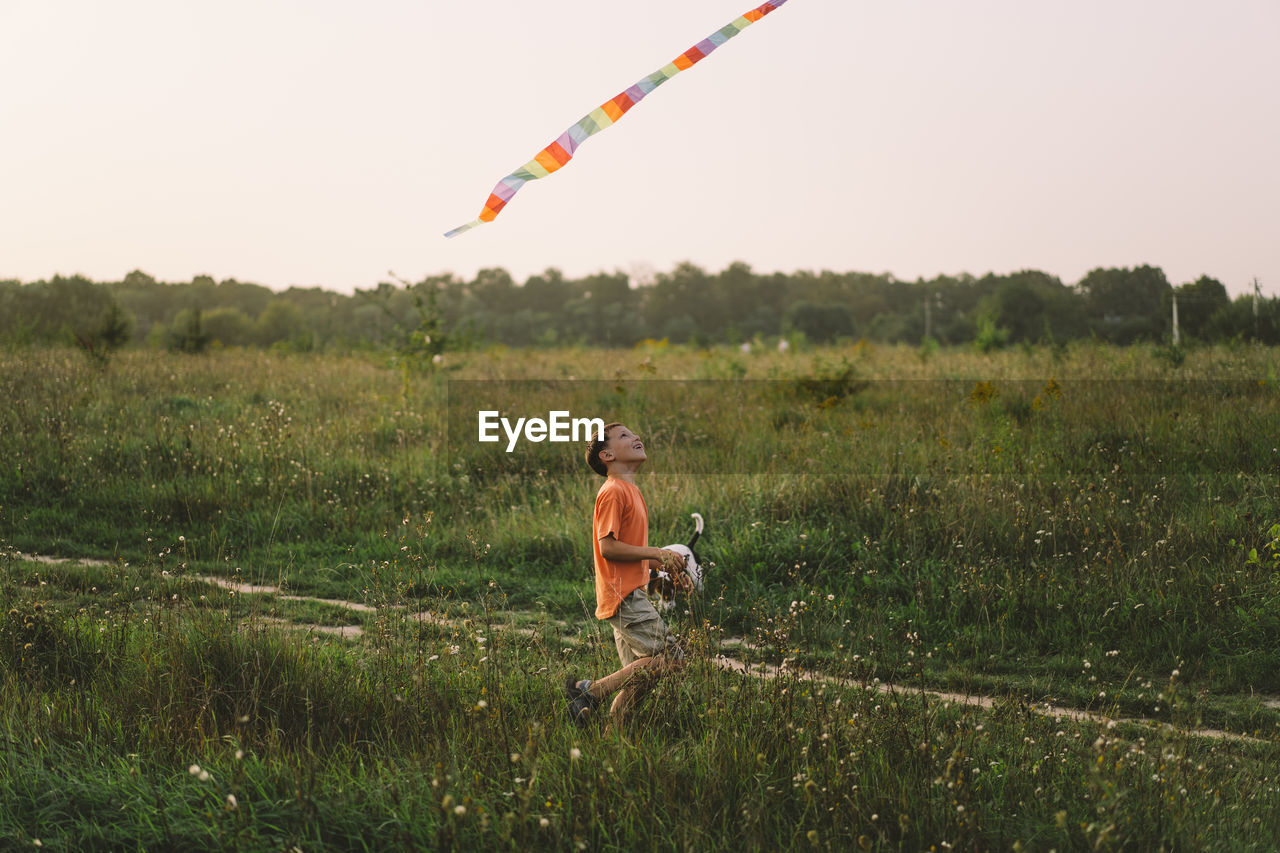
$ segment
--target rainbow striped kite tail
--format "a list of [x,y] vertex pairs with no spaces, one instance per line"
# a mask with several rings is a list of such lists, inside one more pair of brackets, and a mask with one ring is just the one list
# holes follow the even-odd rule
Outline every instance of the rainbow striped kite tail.
[[484,224],[479,218],[466,224],[457,227],[444,233],[445,238],[451,238],[466,232],[480,225]]
[[522,167],[499,181],[490,195],[477,219],[445,233],[445,237],[454,237],[484,223],[493,221],[525,182],[545,177],[560,169],[572,159],[577,148],[588,138],[614,124],[631,108],[661,84],[694,65],[745,28],[783,5],[788,0],[766,0],[762,4],[740,16],[679,56],[674,60],[599,106],[569,128]]
[[477,219],[446,232],[445,237],[450,238],[466,232],[479,225],[493,221],[515,193],[528,179],[524,173],[532,163],[504,178],[497,184],[487,200]]

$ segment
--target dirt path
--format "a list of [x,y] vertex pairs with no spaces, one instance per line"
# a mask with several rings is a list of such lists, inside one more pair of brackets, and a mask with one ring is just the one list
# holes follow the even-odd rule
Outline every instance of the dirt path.
[[222,577],[205,575],[194,578],[238,594],[265,594],[272,595],[281,600],[317,603],[338,606],[355,612],[366,613],[374,613],[378,609],[374,606],[359,602],[337,599],[327,599],[318,597],[283,594],[280,587],[271,585],[258,585],[235,581]]
[[[217,576],[197,576],[197,579],[239,594],[264,594],[273,595],[279,600],[317,603],[338,606],[358,613],[376,613],[378,608],[372,605],[346,600],[284,594],[279,587],[268,585],[258,585],[235,581]],[[361,625],[328,626],[291,622],[281,619],[271,619],[282,627],[290,627],[301,630],[313,630],[354,639],[363,636],[364,630]],[[429,623],[444,627],[460,627],[460,623],[432,611],[416,611],[408,614],[409,620]],[[523,636],[533,636],[533,629],[507,626],[508,630]]]
[[[919,698],[964,706],[990,709],[1003,699],[979,694],[966,694],[873,681],[864,683],[791,667],[787,664],[749,663],[719,652],[711,660],[726,671],[763,679],[792,678],[796,680],[844,686],[860,686],[893,697]],[[1268,742],[1249,736],[1210,728],[1181,729],[1151,718],[1110,716],[1105,714],[1046,703],[1030,706],[1030,711],[1045,717],[1094,724],[1132,724],[1169,729],[1183,735],[1211,739],[1263,743]],[[275,595],[279,600],[316,603],[337,606],[359,613],[374,613],[378,608],[361,602],[286,594],[277,586],[240,582],[217,576],[196,576],[197,580],[240,594]],[[259,617],[264,624],[331,635],[349,639],[358,639],[365,633],[361,625],[329,626],[291,622],[275,617]],[[51,564],[74,562],[89,565],[110,565],[108,561],[55,558],[12,552],[16,559]],[[409,613],[410,619],[446,627],[462,627],[460,622],[430,611]],[[743,638],[727,638],[721,646],[752,648],[751,644]],[[1267,708],[1280,709],[1280,697],[1258,697]],[[533,629],[506,626],[507,630],[526,636],[533,635]]]
[[12,551],[7,553],[16,561],[36,562],[51,565],[74,563],[82,565],[103,567],[113,565],[110,561],[90,558],[61,558],[30,554],[18,551]]
[[[721,652],[712,658],[715,664],[728,671],[759,678],[770,679],[789,677],[804,681],[846,686],[860,686],[894,697],[924,697],[931,701],[991,709],[1001,700],[995,697],[910,687],[875,680],[866,684],[810,671],[765,663],[749,664]],[[1250,742],[1266,742],[1249,736],[1210,728],[1190,729],[1177,729],[1163,722],[1148,718],[1110,716],[1105,714],[1046,703],[1029,707],[1031,712],[1046,717],[1084,723],[1108,724],[1134,724],[1169,728],[1183,735],[1213,739]],[[359,612],[376,611],[374,607],[361,603],[301,596],[280,595],[279,588],[238,583],[222,578],[207,576],[200,579],[240,593],[262,593],[275,594],[283,600],[309,601],[340,605]],[[411,613],[409,618],[449,627],[460,627],[458,622],[430,612]],[[359,626],[349,626],[339,629],[311,626],[319,630],[354,638],[362,635]],[[722,645],[751,647],[744,638],[727,638]],[[1261,700],[1266,707],[1280,708],[1280,699],[1266,698]],[[531,635],[533,629],[514,629],[518,634]],[[301,628],[309,627],[281,621],[284,625]]]
[[[880,682],[878,678],[869,683],[836,678],[822,674],[769,664],[748,664],[723,654],[715,656],[714,661],[724,669],[759,678],[791,677],[797,680],[845,686],[858,686],[891,696],[912,699],[923,696],[932,701],[990,709],[1003,699],[984,695],[966,694]],[[1119,717],[1046,703],[1038,703],[1027,708],[1030,712],[1046,717],[1084,723],[1111,724],[1135,724],[1169,729],[1183,735],[1213,739],[1263,743],[1268,742],[1250,736],[1210,728],[1182,729],[1151,718]],[[1262,700],[1268,707],[1280,707],[1280,700]]]

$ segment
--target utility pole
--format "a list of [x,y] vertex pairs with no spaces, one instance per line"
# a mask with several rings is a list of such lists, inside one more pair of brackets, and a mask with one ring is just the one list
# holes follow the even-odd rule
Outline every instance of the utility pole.
[[[924,337],[926,341],[932,337],[932,311],[934,307],[938,308],[942,308],[941,295],[940,291],[931,295],[926,293],[924,306],[925,318],[925,328]],[[936,301],[936,306],[931,304]]]
[[1179,345],[1180,341],[1178,318],[1178,305],[1176,291],[1172,295],[1172,342],[1175,347]]
[[1254,324],[1255,342],[1259,336],[1259,331],[1258,327],[1259,323],[1259,301],[1260,291],[1257,277],[1255,276],[1253,280],[1254,289],[1253,298],[1253,310]]

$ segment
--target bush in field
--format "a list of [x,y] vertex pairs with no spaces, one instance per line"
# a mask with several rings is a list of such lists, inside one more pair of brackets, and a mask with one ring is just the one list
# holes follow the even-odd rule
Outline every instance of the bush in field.
[[974,342],[974,346],[977,351],[983,353],[990,353],[1004,347],[1009,339],[1009,331],[996,325],[995,319],[987,315],[979,319],[977,333]]
[[223,346],[247,346],[256,343],[258,338],[253,321],[241,309],[220,307],[205,312],[202,317],[203,328],[213,343]]
[[191,354],[205,353],[213,338],[205,328],[201,308],[190,308],[179,311],[165,337],[167,347],[170,351]]

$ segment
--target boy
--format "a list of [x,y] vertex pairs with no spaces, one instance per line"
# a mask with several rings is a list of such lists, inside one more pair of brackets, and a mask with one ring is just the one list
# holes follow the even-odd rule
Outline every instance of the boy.
[[684,572],[685,558],[677,552],[648,546],[648,510],[634,477],[647,458],[642,441],[623,424],[610,422],[603,430],[603,440],[591,440],[586,449],[586,463],[606,480],[597,493],[593,518],[593,542],[597,619],[610,621],[623,668],[597,680],[567,678],[565,686],[571,720],[585,726],[594,708],[616,691],[609,713],[614,721],[622,722],[654,678],[672,672],[683,664],[683,654],[644,591],[651,578],[651,562],[669,573],[679,588],[688,589],[691,583]]

